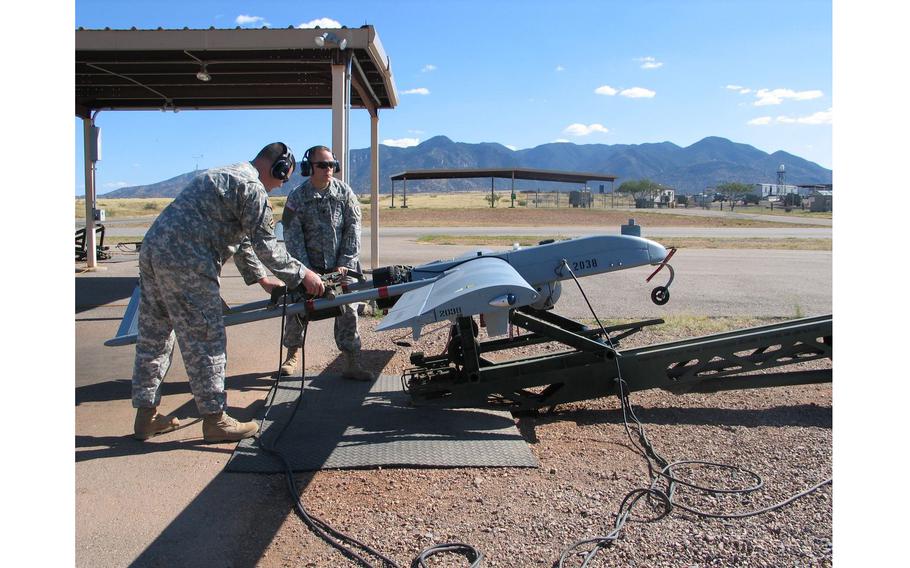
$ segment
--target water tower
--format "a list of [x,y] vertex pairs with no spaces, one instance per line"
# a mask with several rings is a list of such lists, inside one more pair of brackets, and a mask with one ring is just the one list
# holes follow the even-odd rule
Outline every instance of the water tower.
[[784,196],[785,174],[785,164],[780,164],[777,171],[777,192],[778,196]]

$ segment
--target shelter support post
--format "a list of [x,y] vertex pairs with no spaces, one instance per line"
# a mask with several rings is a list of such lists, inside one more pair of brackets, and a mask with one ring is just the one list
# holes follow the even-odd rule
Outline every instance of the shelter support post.
[[344,182],[350,184],[348,157],[348,115],[347,110],[350,98],[350,75],[347,64],[333,64],[331,68],[332,78],[332,150],[341,163],[340,179]]
[[98,270],[94,214],[96,201],[95,174],[95,164],[97,157],[97,146],[94,128],[94,118],[90,117],[83,117],[84,149],[85,193],[85,215],[86,235],[85,239],[87,270]]
[[402,203],[401,208],[407,208],[407,195],[406,184],[407,180],[406,177],[403,181],[403,192]]
[[378,126],[379,120],[378,111],[371,116],[371,218],[371,262],[370,267],[374,270],[380,266],[379,259],[379,165],[379,157]]

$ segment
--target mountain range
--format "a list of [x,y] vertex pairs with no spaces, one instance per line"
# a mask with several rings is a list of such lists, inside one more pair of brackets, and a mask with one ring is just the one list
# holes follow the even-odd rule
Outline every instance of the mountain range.
[[[670,142],[634,144],[577,144],[565,142],[550,143],[527,149],[513,150],[499,143],[469,143],[455,142],[444,136],[435,136],[415,146],[402,148],[380,145],[380,193],[391,192],[391,176],[408,170],[454,168],[526,168],[607,174],[617,176],[616,187],[624,181],[646,178],[676,189],[680,193],[696,193],[728,181],[747,183],[776,183],[778,167],[784,165],[787,184],[832,184],[832,170],[781,150],[769,154],[754,147],[719,137],[707,137],[687,147],[682,147]],[[188,172],[154,184],[121,188],[102,195],[106,198],[174,197],[198,172]],[[410,181],[407,188],[409,192],[431,191],[436,192],[490,189],[489,178],[473,179]],[[368,193],[370,181],[370,148],[351,150],[351,185],[358,194]],[[518,190],[542,189],[567,191],[578,189],[578,185],[527,181],[515,181]],[[272,195],[285,195],[303,181],[298,169],[287,184],[274,191]],[[512,180],[497,179],[495,183],[498,191],[509,191]],[[401,190],[399,181],[395,191]]]

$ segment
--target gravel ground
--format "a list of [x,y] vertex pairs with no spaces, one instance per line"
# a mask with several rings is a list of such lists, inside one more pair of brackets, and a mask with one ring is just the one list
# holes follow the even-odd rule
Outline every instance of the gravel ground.
[[[516,424],[540,463],[540,468],[394,469],[325,471],[297,475],[306,508],[315,515],[406,566],[424,547],[449,541],[467,542],[484,553],[482,566],[545,567],[553,565],[564,548],[579,539],[608,533],[624,495],[648,484],[647,464],[626,437],[618,399],[603,398],[559,407],[554,414],[516,417]],[[830,384],[705,394],[675,395],[657,390],[633,393],[631,401],[655,449],[670,461],[689,459],[735,464],[758,473],[764,480],[764,488],[746,496],[705,497],[690,489],[679,490],[675,500],[700,509],[721,512],[743,512],[772,505],[832,475],[832,393]],[[617,543],[599,553],[590,566],[704,567],[711,566],[830,566],[832,562],[832,505],[830,484],[780,510],[741,520],[705,519],[677,509],[663,519],[645,523],[647,508],[643,501]],[[292,511],[259,561],[258,566],[357,566],[319,538]],[[407,367],[410,351],[440,352],[445,342],[443,327],[413,343],[407,333],[371,333],[378,320],[366,317],[360,320],[365,350],[384,374],[398,374]],[[650,329],[628,339],[621,347],[684,338],[686,332]],[[693,468],[676,472],[698,482],[730,483],[732,476]],[[463,556],[434,557],[432,566],[468,566]],[[286,492],[283,476],[270,476],[269,492]],[[802,366],[828,367],[831,361],[815,361]],[[396,339],[414,344],[410,347],[395,346]],[[565,565],[580,566],[576,556]],[[390,349],[396,352],[386,364]]]

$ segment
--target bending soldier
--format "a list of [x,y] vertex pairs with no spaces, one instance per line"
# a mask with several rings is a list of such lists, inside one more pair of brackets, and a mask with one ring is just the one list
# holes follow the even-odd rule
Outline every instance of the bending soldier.
[[[337,272],[346,273],[348,269],[357,270],[359,265],[361,218],[360,204],[349,185],[333,177],[340,167],[331,150],[325,146],[314,146],[305,153],[301,166],[301,174],[309,179],[292,191],[288,197],[282,218],[286,246],[290,254],[301,261],[306,267],[320,273]],[[341,314],[335,318],[334,327],[335,342],[345,359],[343,377],[366,382],[376,377],[360,365],[361,342],[357,327],[357,305],[343,305]],[[281,374],[292,375],[298,363],[297,355],[302,345],[303,325],[295,315],[287,318],[283,345],[288,348],[288,355],[281,367]]]
[[[252,161],[208,170],[196,177],[161,213],[146,233],[139,258],[141,296],[138,319],[138,337],[132,381],[132,404],[137,410],[133,436],[143,439],[178,428],[179,420],[158,414],[161,384],[170,365],[175,340],[179,343],[196,405],[203,418],[203,435],[206,442],[234,441],[254,435],[258,429],[255,422],[239,422],[227,414],[224,384],[226,359],[226,338],[222,315],[219,277],[223,263],[232,255],[246,285],[258,283],[268,292],[283,282],[291,289],[303,284],[308,293],[321,295],[325,288],[318,275],[290,256],[276,240],[272,212],[266,193],[287,182],[295,167],[293,154],[285,144],[277,142],[265,146]],[[266,274],[267,267],[279,280]]]

